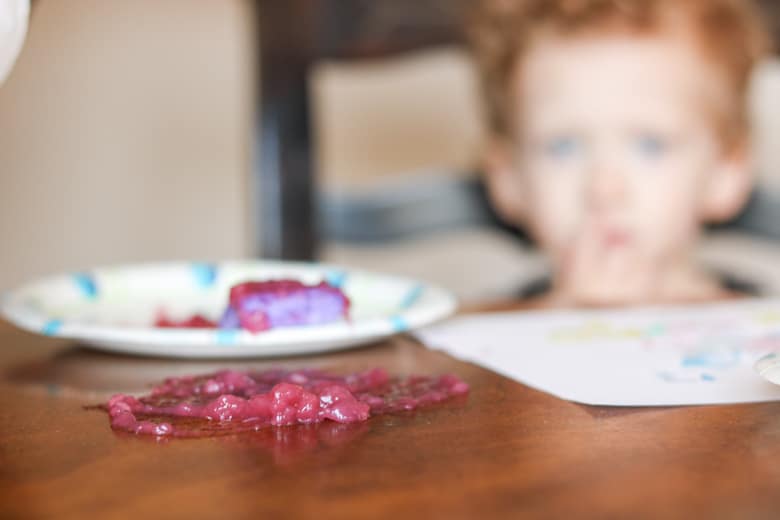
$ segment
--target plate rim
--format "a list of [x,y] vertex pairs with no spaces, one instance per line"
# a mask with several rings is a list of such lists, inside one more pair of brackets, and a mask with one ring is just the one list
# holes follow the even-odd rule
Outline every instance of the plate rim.
[[[399,333],[407,332],[434,323],[454,314],[458,307],[458,301],[452,290],[412,277],[324,262],[310,262],[263,259],[239,259],[203,262],[188,260],[102,265],[85,270],[48,275],[27,282],[0,294],[0,316],[19,328],[35,334],[57,338],[75,340],[99,350],[132,354],[195,358],[216,357],[265,357],[311,353],[354,347]],[[431,295],[433,304],[420,308],[400,306],[396,314],[388,314],[360,320],[293,328],[281,328],[257,334],[243,330],[233,331],[187,328],[168,329],[155,327],[90,324],[44,314],[41,310],[19,301],[24,292],[82,275],[97,276],[111,271],[174,268],[191,268],[197,265],[208,265],[223,269],[227,267],[239,268],[243,266],[255,269],[276,269],[305,272],[327,278],[329,273],[344,273],[350,276],[359,275],[421,287],[423,292]],[[137,347],[152,344],[157,350]]]

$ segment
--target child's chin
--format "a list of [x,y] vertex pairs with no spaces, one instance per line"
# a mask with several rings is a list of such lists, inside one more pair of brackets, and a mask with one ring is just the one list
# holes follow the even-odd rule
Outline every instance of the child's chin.
[[561,290],[552,292],[546,295],[543,300],[544,306],[557,307],[600,308],[621,307],[641,304],[649,300],[649,295],[637,294],[631,295],[612,293],[608,291],[595,293],[589,291],[585,292],[581,291],[569,291]]
[[716,283],[693,283],[674,287],[663,288],[658,286],[633,288],[617,287],[603,286],[598,289],[586,290],[571,288],[561,288],[548,294],[546,298],[547,303],[553,306],[559,306],[589,308],[628,307],[632,306],[697,303],[726,299],[734,296]]

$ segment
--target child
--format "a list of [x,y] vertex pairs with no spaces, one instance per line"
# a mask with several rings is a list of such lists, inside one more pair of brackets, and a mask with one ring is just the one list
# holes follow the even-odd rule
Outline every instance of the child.
[[472,33],[476,57],[481,71],[492,137],[486,155],[487,187],[495,208],[508,222],[524,226],[551,260],[553,275],[545,303],[561,305],[601,305],[708,300],[729,295],[716,278],[696,264],[693,255],[702,223],[728,220],[741,209],[751,189],[746,92],[751,71],[768,41],[748,0],[484,0],[476,12]]

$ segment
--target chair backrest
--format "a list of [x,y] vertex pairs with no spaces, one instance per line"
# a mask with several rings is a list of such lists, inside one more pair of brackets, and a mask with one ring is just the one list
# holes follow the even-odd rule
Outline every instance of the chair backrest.
[[259,115],[256,131],[256,160],[254,173],[255,221],[259,227],[257,250],[265,257],[306,260],[315,258],[319,242],[316,209],[317,178],[315,170],[309,94],[309,80],[313,66],[320,60],[358,60],[385,57],[437,45],[449,45],[461,42],[461,14],[468,0],[260,0],[258,12],[259,42]]

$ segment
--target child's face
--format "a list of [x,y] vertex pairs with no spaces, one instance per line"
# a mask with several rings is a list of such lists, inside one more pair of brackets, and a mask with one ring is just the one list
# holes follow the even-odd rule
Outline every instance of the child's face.
[[517,198],[521,218],[541,245],[551,256],[556,272],[556,284],[572,291],[596,291],[592,298],[617,301],[647,298],[657,285],[685,279],[689,254],[702,220],[736,211],[749,191],[745,163],[735,154],[728,158],[719,138],[715,114],[721,81],[690,45],[672,38],[617,36],[583,39],[545,39],[525,56],[513,85],[518,115],[516,138],[512,145],[513,183],[505,183]]

